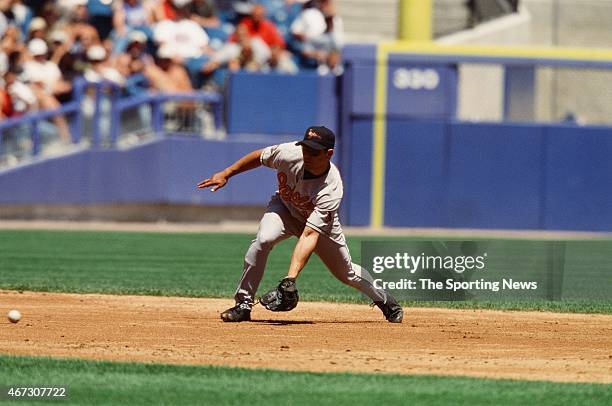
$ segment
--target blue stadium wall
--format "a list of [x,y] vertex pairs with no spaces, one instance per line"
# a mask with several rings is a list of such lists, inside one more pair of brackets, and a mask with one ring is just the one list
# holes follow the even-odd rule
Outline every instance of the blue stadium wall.
[[[585,128],[573,126],[462,123],[449,120],[389,120],[387,124],[385,178],[384,224],[388,226],[555,230],[612,231],[612,130],[608,128]],[[370,194],[372,175],[371,139],[373,122],[367,120],[353,122],[350,158],[343,170],[348,197],[344,214],[347,223],[354,225],[370,224]]]
[[[612,129],[567,125],[487,124],[463,123],[455,120],[456,98],[451,92],[457,77],[453,68],[431,65],[440,74],[440,92],[432,97],[414,99],[404,94],[388,95],[401,98],[402,111],[391,108],[386,118],[383,224],[387,226],[612,231]],[[37,204],[162,203],[225,207],[264,206],[276,186],[273,171],[260,169],[238,176],[224,189],[215,194],[195,189],[196,182],[256,148],[300,138],[306,126],[316,123],[329,126],[339,134],[336,162],[341,169],[346,187],[342,213],[343,223],[350,225],[371,225],[372,179],[375,111],[373,78],[375,68],[370,48],[362,48],[352,57],[360,63],[349,64],[343,80],[313,75],[284,76],[262,75],[235,75],[230,83],[227,108],[229,133],[227,141],[211,141],[198,138],[160,137],[150,143],[125,150],[91,150],[29,164],[0,172],[0,206]]]
[[287,139],[280,137],[256,137],[260,141],[250,140],[211,141],[186,137],[167,137],[126,150],[88,150],[15,168],[0,174],[0,204],[45,204],[146,203],[166,203],[221,206],[263,205],[274,192],[276,178],[274,172],[261,169],[244,174],[231,180],[231,185],[214,193],[195,188],[197,183],[251,151]]

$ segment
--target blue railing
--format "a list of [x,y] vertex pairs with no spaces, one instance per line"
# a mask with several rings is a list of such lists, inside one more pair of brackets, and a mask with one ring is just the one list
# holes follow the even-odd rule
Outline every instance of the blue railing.
[[101,145],[101,129],[100,120],[104,118],[99,106],[106,90],[109,94],[111,103],[110,114],[110,145],[115,146],[121,131],[120,127],[121,115],[131,109],[149,105],[151,111],[151,130],[154,135],[165,135],[164,126],[164,104],[168,102],[183,102],[192,101],[211,105],[216,128],[219,129],[222,125],[223,100],[221,94],[210,92],[176,93],[145,93],[127,97],[121,97],[123,89],[112,82],[101,82],[96,85],[96,109],[94,114],[92,134],[92,146],[96,147]]
[[35,156],[40,153],[41,139],[41,122],[51,119],[58,116],[64,116],[70,114],[74,114],[74,118],[70,124],[70,130],[72,137],[72,142],[76,142],[77,136],[82,123],[81,116],[81,109],[79,101],[72,101],[63,105],[58,109],[42,111],[28,114],[23,116],[7,119],[0,122],[0,154],[3,149],[3,139],[2,134],[6,131],[10,131],[22,127],[30,127],[30,135],[32,142],[32,149],[31,154]]
[[[28,132],[25,136],[31,139],[31,151],[21,151],[32,156],[40,155],[42,143],[41,130],[42,123],[59,117],[70,117],[69,128],[72,143],[79,144],[83,138],[83,125],[86,117],[83,111],[83,102],[93,94],[93,114],[91,117],[90,144],[92,148],[107,147],[115,147],[121,133],[121,116],[130,110],[145,106],[150,107],[150,122],[149,131],[156,135],[165,135],[164,126],[164,104],[171,102],[197,102],[211,106],[211,112],[214,118],[214,125],[217,130],[222,126],[223,100],[221,94],[208,92],[178,93],[174,94],[154,93],[143,93],[130,96],[124,96],[124,89],[112,82],[107,81],[92,83],[80,78],[73,83],[73,94],[72,100],[57,109],[34,112],[18,117],[7,119],[0,122],[0,157],[4,152],[3,135],[10,136],[18,132],[23,136],[23,128]],[[108,142],[102,143],[104,135],[102,129],[108,127]],[[109,103],[111,108],[105,110],[103,105],[106,99]]]

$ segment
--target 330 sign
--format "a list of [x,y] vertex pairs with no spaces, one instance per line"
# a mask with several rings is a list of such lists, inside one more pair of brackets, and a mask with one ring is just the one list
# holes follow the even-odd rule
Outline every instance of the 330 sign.
[[393,73],[393,84],[395,88],[403,90],[403,89],[422,90],[435,90],[439,85],[440,81],[440,77],[437,71],[433,69],[421,69],[413,68],[409,69],[405,68],[398,68]]

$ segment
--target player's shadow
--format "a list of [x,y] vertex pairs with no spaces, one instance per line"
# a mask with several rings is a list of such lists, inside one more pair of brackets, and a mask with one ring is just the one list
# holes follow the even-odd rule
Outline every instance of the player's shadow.
[[295,325],[310,324],[314,324],[316,323],[312,321],[300,320],[251,320],[251,323],[269,324],[272,325]]
[[379,324],[381,321],[375,321],[367,320],[369,321],[351,320],[338,320],[334,321],[330,320],[308,321],[304,320],[252,320],[249,322],[254,323],[282,326],[289,325],[303,325],[326,324],[371,324],[369,323]]

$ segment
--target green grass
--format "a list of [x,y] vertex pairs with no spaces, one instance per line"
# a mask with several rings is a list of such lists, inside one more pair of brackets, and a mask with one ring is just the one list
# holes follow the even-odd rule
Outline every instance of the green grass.
[[[151,364],[119,363],[4,356],[0,356],[0,385],[68,386],[69,399],[51,403],[58,404],[116,405],[188,404],[209,405],[235,404],[262,405],[268,404],[291,405],[375,405],[398,404],[431,405],[517,405],[526,404],[549,405],[612,405],[612,385],[562,383],[428,376],[406,376],[379,374],[307,373],[258,370],[205,366],[184,366]],[[24,405],[30,402],[21,400],[2,404]]]
[[[132,294],[201,297],[231,297],[242,271],[244,254],[254,236],[245,234],[174,234],[117,232],[2,230],[0,234],[0,289],[62,292]],[[612,313],[612,300],[590,299],[578,299],[556,302],[517,302],[513,301],[493,303],[485,302],[408,302],[410,306],[441,306],[445,307],[543,310],[567,312]],[[302,299],[350,302],[365,302],[360,293],[338,282],[325,268],[317,257],[313,256],[300,278],[300,291]],[[295,240],[287,240],[275,247],[269,258],[267,270],[260,290],[271,288],[286,272]],[[368,238],[349,238],[349,246],[356,262],[360,260],[360,242]],[[584,275],[578,260],[575,272],[565,272],[572,275]],[[598,283],[607,291],[608,283]],[[612,274],[608,269],[603,271],[609,278]],[[602,243],[602,249],[611,247]],[[590,245],[583,248],[588,251]]]

